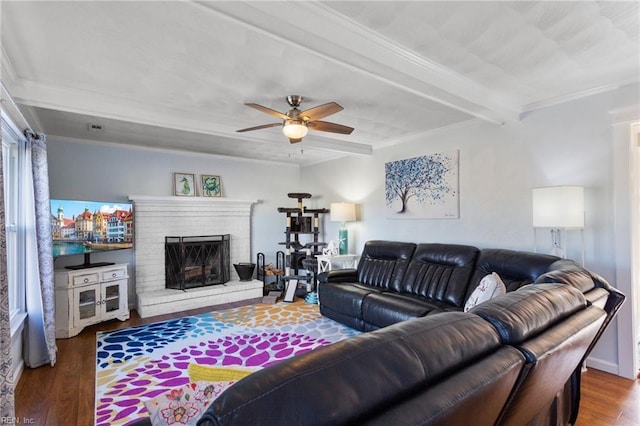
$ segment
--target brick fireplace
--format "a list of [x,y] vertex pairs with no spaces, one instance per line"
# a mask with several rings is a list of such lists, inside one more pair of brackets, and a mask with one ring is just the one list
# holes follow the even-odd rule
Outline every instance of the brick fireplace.
[[232,267],[230,280],[224,284],[183,290],[165,288],[165,237],[178,235],[189,236],[230,234],[229,254],[231,264],[251,261],[250,231],[251,219],[251,206],[257,201],[207,197],[185,197],[169,196],[161,197],[132,195],[128,198],[135,203],[135,243],[134,241],[136,279],[137,311],[142,318],[162,314],[262,297],[262,282],[255,280],[241,283]]

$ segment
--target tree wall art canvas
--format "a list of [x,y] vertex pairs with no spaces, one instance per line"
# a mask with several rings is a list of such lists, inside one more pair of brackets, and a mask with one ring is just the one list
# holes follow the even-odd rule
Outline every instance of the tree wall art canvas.
[[431,219],[450,218],[459,218],[459,153],[457,149],[449,152],[436,153],[385,163],[385,196],[389,217],[394,218],[427,218]]

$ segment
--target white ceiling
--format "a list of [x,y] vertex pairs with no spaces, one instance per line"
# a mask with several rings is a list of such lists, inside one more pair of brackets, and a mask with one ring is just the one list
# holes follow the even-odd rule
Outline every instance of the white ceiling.
[[[283,1],[272,2],[206,1],[2,1],[1,8],[2,81],[34,126],[49,136],[193,151],[298,164],[307,164],[346,155],[368,155],[374,150],[415,136],[475,119],[498,124],[517,121],[524,112],[640,81],[640,2],[565,2],[351,1],[339,2]],[[278,127],[240,134],[236,130],[278,120],[242,104],[251,101],[285,113],[289,108],[284,99],[289,94],[304,95],[303,109],[335,100],[345,110],[324,119],[356,128],[350,136],[311,131],[302,144],[290,145]],[[91,132],[89,124],[102,124],[102,132]]]

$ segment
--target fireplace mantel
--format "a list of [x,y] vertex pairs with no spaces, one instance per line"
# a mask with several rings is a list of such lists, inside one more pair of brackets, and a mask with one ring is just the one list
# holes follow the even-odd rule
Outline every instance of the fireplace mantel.
[[247,262],[251,260],[251,214],[252,206],[258,200],[244,200],[219,197],[197,197],[130,195],[129,199],[134,202],[135,226],[134,248],[136,263],[136,288],[138,313],[143,317],[254,298],[262,297],[262,282],[255,280],[251,282],[240,282],[235,271],[231,269],[231,280],[224,286],[208,289],[175,290],[165,289],[164,244],[166,236],[195,236],[225,234],[230,234],[230,263]]
[[182,205],[187,206],[203,205],[210,206],[214,206],[222,208],[237,208],[242,207],[250,209],[251,205],[257,203],[259,200],[252,200],[230,199],[222,197],[198,197],[176,196],[158,196],[136,195],[129,195],[128,199],[139,205],[165,205],[178,206]]

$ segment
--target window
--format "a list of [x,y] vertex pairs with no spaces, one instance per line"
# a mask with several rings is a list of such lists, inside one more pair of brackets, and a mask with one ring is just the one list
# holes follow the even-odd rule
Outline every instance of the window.
[[18,223],[20,199],[19,194],[19,187],[21,155],[24,155],[24,138],[14,126],[10,124],[7,118],[3,114],[2,119],[2,165],[4,184],[4,207],[7,242],[6,250],[7,254],[7,274],[9,289],[9,298],[10,320],[13,326],[14,318],[25,311],[24,292],[23,278],[19,266],[21,259],[20,253],[21,247]]

